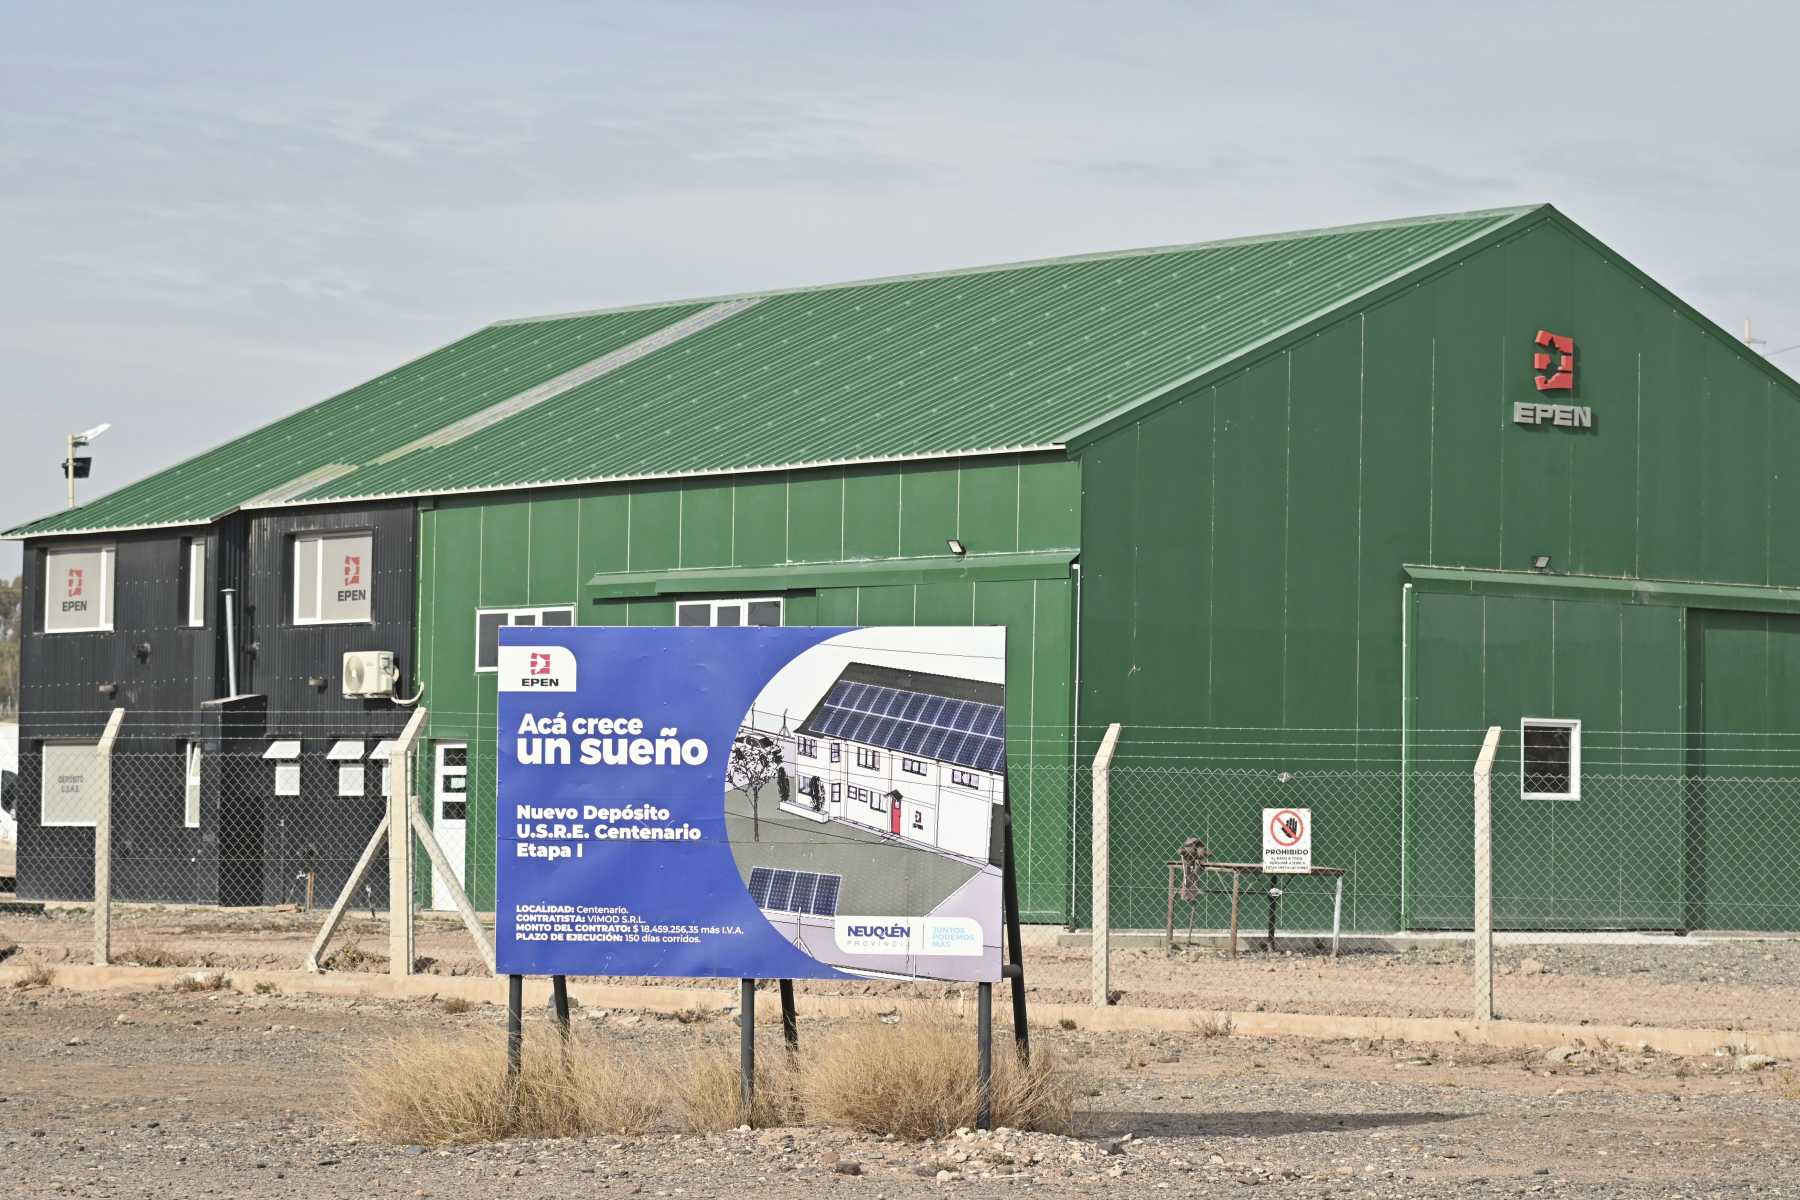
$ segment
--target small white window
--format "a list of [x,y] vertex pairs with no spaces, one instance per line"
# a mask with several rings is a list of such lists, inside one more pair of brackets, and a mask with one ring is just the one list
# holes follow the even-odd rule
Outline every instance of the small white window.
[[189,828],[199,828],[201,812],[202,747],[199,741],[188,741],[185,746],[184,791],[184,827]]
[[573,606],[556,606],[477,610],[476,616],[477,626],[476,633],[477,645],[476,672],[492,672],[497,669],[498,631],[504,626],[569,627],[573,625]]
[[779,597],[758,597],[714,600],[683,601],[677,604],[677,625],[684,627],[780,627],[783,623],[783,600]]
[[300,742],[296,740],[279,740],[271,743],[262,757],[275,762],[274,775],[274,795],[278,797],[298,797],[301,792],[301,768],[297,760],[300,754]]
[[294,623],[299,624],[350,623],[371,621],[373,580],[372,535],[365,533],[334,535],[303,535],[294,539]]
[[45,602],[43,627],[46,633],[105,631],[113,628],[114,549],[110,546],[55,550],[46,553],[44,588]]
[[365,795],[366,781],[365,766],[359,762],[340,764],[338,771],[338,789],[337,793],[340,798],[361,798]]
[[42,777],[40,826],[94,826],[106,797],[102,794],[99,781],[97,742],[46,742],[42,748]]
[[186,623],[188,627],[202,627],[205,623],[206,545],[203,539],[195,538],[188,542],[185,567],[186,579]]
[[1577,720],[1527,718],[1522,720],[1520,741],[1521,796],[1526,799],[1577,800],[1580,796],[1581,749],[1581,722]]

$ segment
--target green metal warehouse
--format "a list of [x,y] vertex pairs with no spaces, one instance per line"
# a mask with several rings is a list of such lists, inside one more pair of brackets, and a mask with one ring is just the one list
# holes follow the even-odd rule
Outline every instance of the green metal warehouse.
[[[1793,868],[1770,862],[1753,882],[1721,867],[1745,833],[1739,799],[1705,783],[1717,738],[1787,733],[1800,721],[1800,538],[1781,532],[1800,508],[1800,390],[1793,381],[1548,205],[498,323],[319,405],[96,502],[15,530],[38,556],[128,530],[215,526],[273,510],[331,515],[341,529],[372,505],[413,506],[414,644],[398,648],[404,689],[422,686],[436,744],[432,817],[461,851],[472,898],[492,906],[494,630],[504,623],[1006,624],[1009,632],[1009,763],[1026,919],[1080,924],[1086,918],[1086,762],[1105,724],[1125,727],[1113,796],[1115,925],[1162,925],[1164,864],[1189,834],[1231,859],[1256,856],[1261,806],[1304,799],[1316,808],[1315,859],[1350,867],[1349,924],[1364,929],[1468,925],[1466,779],[1482,726],[1501,725],[1512,789],[1495,818],[1502,921],[1579,927],[1764,928],[1800,925]],[[1763,778],[1758,841],[1800,835],[1800,802],[1774,768],[1730,760],[1731,775]],[[1539,789],[1518,773],[1526,730],[1553,781]]]

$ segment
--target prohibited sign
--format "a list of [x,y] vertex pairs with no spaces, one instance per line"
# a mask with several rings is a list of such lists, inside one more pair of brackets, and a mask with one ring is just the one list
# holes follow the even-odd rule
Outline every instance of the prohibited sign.
[[1312,821],[1310,808],[1264,808],[1263,813],[1263,872],[1269,874],[1294,874],[1311,872]]

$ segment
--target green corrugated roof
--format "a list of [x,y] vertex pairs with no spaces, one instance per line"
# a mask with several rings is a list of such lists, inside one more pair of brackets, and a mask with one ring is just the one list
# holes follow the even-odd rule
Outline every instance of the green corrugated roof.
[[8,531],[16,535],[203,523],[230,512],[261,496],[331,467],[358,467],[426,435],[661,329],[706,306],[698,303],[490,326],[336,396],[93,501]]
[[[84,507],[16,530],[27,534],[206,520],[240,506],[413,495],[1057,447],[1469,245],[1548,209],[1512,208],[1185,246],[1133,251],[495,325],[400,370]],[[422,437],[662,329],[667,343],[640,341],[627,361],[494,423],[415,447]],[[340,463],[357,468],[270,494],[315,470]],[[666,328],[697,313],[714,322],[691,332]]]

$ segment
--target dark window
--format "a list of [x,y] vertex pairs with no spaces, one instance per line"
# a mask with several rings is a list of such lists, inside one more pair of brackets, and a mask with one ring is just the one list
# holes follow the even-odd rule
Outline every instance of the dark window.
[[715,624],[719,627],[737,627],[742,624],[740,607],[734,606],[720,606],[715,613]]
[[555,607],[484,611],[477,612],[477,647],[476,670],[491,671],[497,668],[499,629],[508,625],[527,627],[568,627],[573,625],[573,609],[569,607]]
[[830,746],[829,760],[834,763],[839,762],[841,758],[841,744],[833,742]]
[[711,625],[711,606],[706,603],[683,603],[677,607],[677,625],[683,627],[706,627]]
[[747,625],[763,627],[777,627],[781,626],[782,606],[779,601],[769,600],[749,602]]
[[507,622],[507,614],[502,612],[486,612],[478,614],[478,644],[477,669],[490,670],[497,668],[498,629]]
[[800,757],[815,758],[819,755],[816,739],[802,737],[797,739],[797,752]]
[[443,766],[448,767],[467,767],[467,748],[463,746],[448,746],[443,749]]
[[466,821],[466,801],[445,801],[442,805],[443,820],[454,821]]
[[878,769],[880,765],[880,753],[870,748],[858,746],[856,752],[856,763],[858,767],[871,770]]
[[1522,760],[1522,793],[1535,798],[1577,798],[1579,793],[1579,724],[1569,722],[1537,722],[1526,720],[1521,726]]

